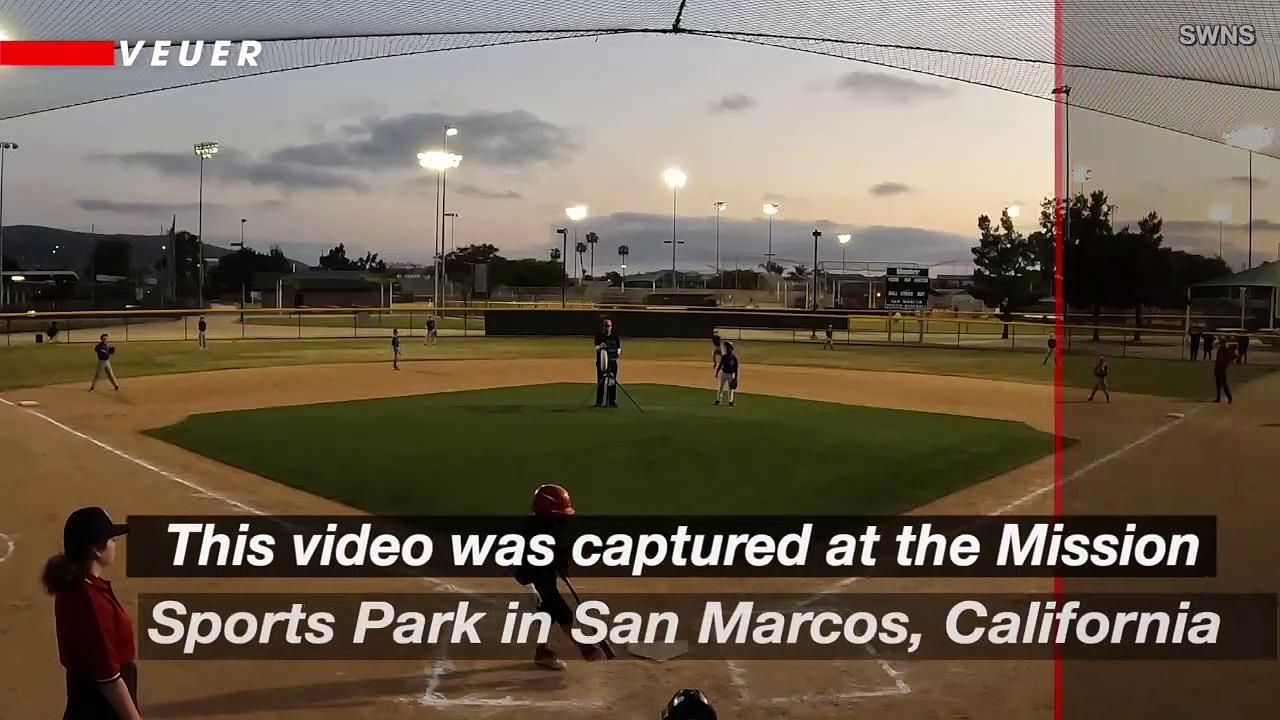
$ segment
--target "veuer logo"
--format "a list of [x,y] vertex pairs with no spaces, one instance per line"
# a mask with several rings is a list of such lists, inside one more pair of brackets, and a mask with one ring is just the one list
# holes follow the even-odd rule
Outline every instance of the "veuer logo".
[[[262,42],[249,40],[239,41],[221,40],[210,43],[203,41],[182,41],[176,46],[172,41],[163,40],[150,43],[143,41],[136,42],[120,41],[119,50],[123,66],[132,67],[146,51],[152,67],[166,67],[175,59],[178,65],[185,67],[194,67],[204,62],[211,67],[225,67],[229,65],[234,44],[240,46],[234,63],[236,67],[257,67],[257,58],[262,50]],[[210,46],[206,61],[205,45]]]
[[1252,46],[1256,44],[1256,30],[1254,25],[1250,24],[1233,25],[1227,24],[1181,24],[1179,28],[1179,43],[1185,46]]

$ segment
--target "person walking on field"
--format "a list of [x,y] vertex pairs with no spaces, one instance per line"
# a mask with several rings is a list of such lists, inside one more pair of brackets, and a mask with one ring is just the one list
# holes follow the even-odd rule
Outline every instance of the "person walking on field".
[[833,328],[831,324],[828,324],[825,329],[825,340],[823,348],[825,350],[834,350],[833,335]]
[[1247,355],[1250,336],[1241,334],[1238,338],[1237,364],[1247,364]]
[[1214,374],[1216,389],[1216,396],[1215,403],[1220,403],[1225,392],[1229,405],[1234,401],[1229,387],[1227,374],[1229,367],[1235,359],[1235,351],[1232,345],[1226,342],[1220,342],[1214,366]]
[[393,356],[393,369],[398,371],[400,369],[398,364],[402,353],[401,344],[401,340],[397,329],[393,329],[393,334],[391,338],[391,344]]
[[127,525],[114,523],[102,508],[86,507],[74,511],[66,520],[63,535],[63,552],[50,558],[43,569],[42,583],[53,599],[58,658],[65,669],[66,704],[62,720],[138,720],[136,652],[132,622],[102,572],[115,562],[116,538],[127,533]]
[[1109,369],[1106,357],[1100,355],[1094,368],[1093,372],[1095,380],[1092,390],[1087,401],[1092,401],[1099,390],[1103,392],[1107,402],[1110,402],[1108,383]]
[[433,315],[427,317],[425,328],[427,337],[424,342],[424,345],[436,344],[438,336],[437,329],[437,322],[435,316]]
[[1210,333],[1206,333],[1203,342],[1203,357],[1206,359],[1213,359],[1213,349],[1215,342],[1215,336]]
[[735,393],[738,385],[739,362],[731,342],[725,341],[723,345],[723,353],[717,369],[719,380],[715,405],[720,405],[725,399],[730,407],[734,406]]
[[198,332],[198,347],[201,349],[207,349],[207,324],[205,316],[200,316],[197,326]]
[[1192,331],[1190,334],[1190,359],[1196,362],[1199,358],[1199,352],[1202,338],[1202,334],[1198,331]]
[[104,374],[118,392],[120,388],[110,362],[115,351],[114,347],[107,342],[108,334],[104,333],[100,335],[100,341],[94,347],[97,363],[89,391],[93,391],[98,381]]

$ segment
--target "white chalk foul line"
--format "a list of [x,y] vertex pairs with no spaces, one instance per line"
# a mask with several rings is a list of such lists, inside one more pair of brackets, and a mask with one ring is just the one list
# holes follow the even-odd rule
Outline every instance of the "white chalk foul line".
[[[1121,447],[1095,459],[1064,477],[1060,485],[1077,480],[1101,466],[1126,454],[1168,431],[1202,409],[1198,406],[1188,411],[1182,416],[1165,423]],[[822,695],[814,695],[792,698],[775,698],[769,701],[775,704],[821,700],[834,700],[910,693],[911,689],[903,678],[903,674],[895,669],[885,661],[877,657],[877,661],[885,673],[895,682],[896,692],[880,692]],[[1051,481],[988,513],[983,517],[993,517],[1002,515],[1029,502],[1054,489],[1055,483]],[[823,589],[800,605],[807,606],[821,597],[866,579],[864,575],[843,579]],[[734,683],[746,680],[735,675],[730,675]]]
[[[268,515],[265,511],[197,484],[73,428],[36,410],[18,405],[1,397],[0,403],[30,414],[76,437],[86,441],[118,457],[157,474],[164,478],[192,490],[195,495],[210,498],[247,513],[260,516]],[[576,701],[515,700],[511,698],[487,698],[467,697],[452,699],[440,695],[437,690],[443,673],[437,674],[434,668],[428,680],[428,690],[422,697],[423,704],[438,706],[466,706],[489,705],[559,708],[566,711],[581,706],[584,710],[596,709],[602,705],[600,699],[592,698]],[[420,579],[447,592],[462,594],[478,594],[476,591],[435,579],[425,577]],[[8,551],[0,556],[0,563],[13,551],[13,545],[6,535],[0,534],[8,543]]]
[[0,563],[4,562],[15,552],[15,542],[10,536],[4,533],[0,533]]

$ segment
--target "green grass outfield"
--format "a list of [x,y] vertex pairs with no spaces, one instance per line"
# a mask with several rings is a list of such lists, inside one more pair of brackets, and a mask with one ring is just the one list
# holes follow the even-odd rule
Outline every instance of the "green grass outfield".
[[[739,341],[736,345],[745,367],[764,364],[906,372],[962,376],[1052,385],[1052,368],[1043,366],[1040,352],[870,345],[837,345],[836,351],[822,351],[820,344],[771,341]],[[221,369],[354,362],[389,362],[389,340],[369,339],[214,341],[206,352],[197,350],[193,342],[148,341],[119,343],[113,366],[122,380],[138,376]],[[562,358],[580,359],[589,367],[592,360],[588,338],[446,338],[427,348],[419,341],[405,342],[405,360],[467,359]],[[92,348],[87,343],[0,347],[0,391],[90,379],[94,368]],[[1112,391],[1194,399],[1211,399],[1213,394],[1212,368],[1209,362],[1110,357]],[[624,362],[635,359],[710,361],[710,344],[706,341],[627,339]],[[1071,388],[1088,388],[1092,383],[1093,355],[1069,355],[1065,360],[1064,381]],[[1241,384],[1274,371],[1273,367],[1251,365],[1232,368],[1232,383]]]
[[901,512],[1052,453],[1052,437],[1020,423],[742,394],[736,407],[714,407],[711,391],[660,385],[627,386],[646,412],[642,415],[621,396],[619,409],[591,409],[592,384],[553,384],[196,415],[148,434],[254,473],[377,514],[524,514],[535,486],[551,481],[568,486],[582,512],[629,514],[872,514]]

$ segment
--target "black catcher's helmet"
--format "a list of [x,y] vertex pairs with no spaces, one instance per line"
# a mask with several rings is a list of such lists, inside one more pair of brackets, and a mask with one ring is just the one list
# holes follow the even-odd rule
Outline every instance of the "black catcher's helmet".
[[698,689],[684,689],[677,692],[662,711],[661,720],[716,720],[716,713],[707,697]]

